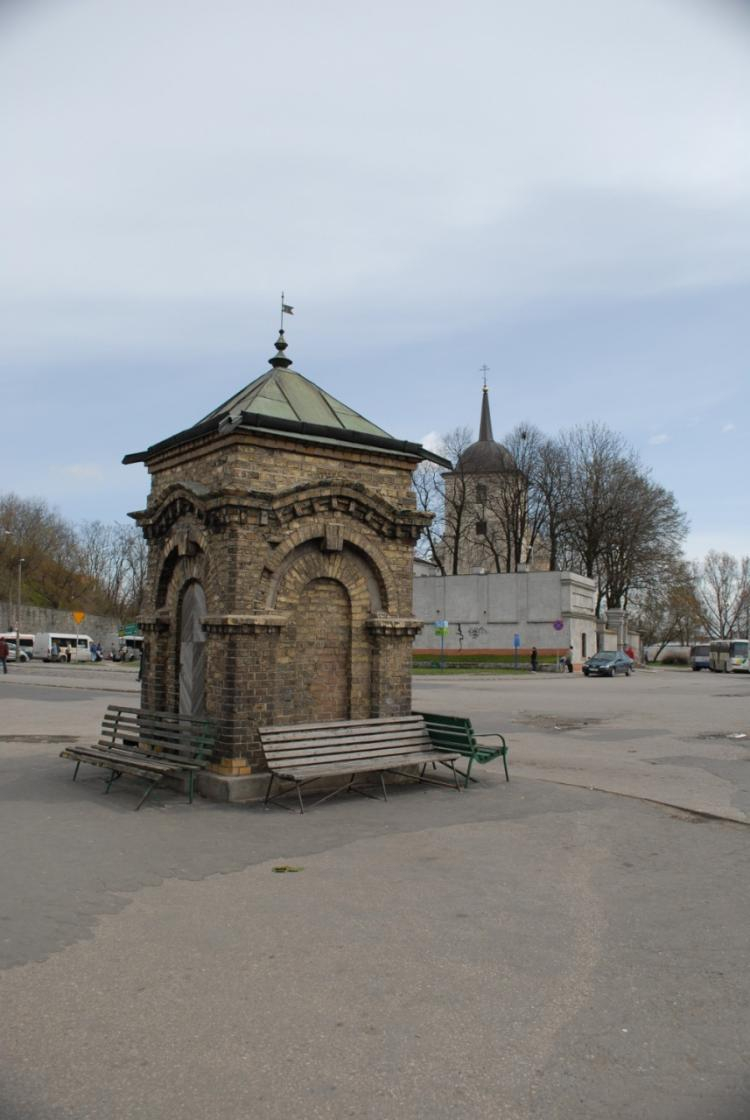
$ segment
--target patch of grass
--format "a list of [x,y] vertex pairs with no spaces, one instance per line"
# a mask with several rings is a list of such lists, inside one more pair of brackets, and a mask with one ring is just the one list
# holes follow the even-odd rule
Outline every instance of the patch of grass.
[[[427,672],[442,672],[446,671],[464,673],[510,672],[525,673],[530,671],[528,655],[519,655],[516,660],[512,654],[497,654],[480,652],[460,654],[446,654],[442,661],[439,654],[413,653],[412,667],[415,674]],[[539,668],[543,666],[557,667],[557,659],[553,656],[539,656]]]

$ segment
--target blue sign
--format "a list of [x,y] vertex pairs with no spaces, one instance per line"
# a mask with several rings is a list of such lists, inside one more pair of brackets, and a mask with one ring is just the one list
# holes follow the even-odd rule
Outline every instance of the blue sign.
[[513,645],[514,649],[519,649],[521,646],[521,639],[520,634],[514,632],[513,639]]
[[553,622],[553,628],[558,632],[564,629],[564,625],[563,621],[559,619]]

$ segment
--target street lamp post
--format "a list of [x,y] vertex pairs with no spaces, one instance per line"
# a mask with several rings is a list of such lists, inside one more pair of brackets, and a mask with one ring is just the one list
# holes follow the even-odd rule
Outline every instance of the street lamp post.
[[25,561],[25,558],[19,558],[18,563],[17,609],[16,628],[16,666],[20,666],[20,654],[21,650],[20,637],[21,603],[22,566]]

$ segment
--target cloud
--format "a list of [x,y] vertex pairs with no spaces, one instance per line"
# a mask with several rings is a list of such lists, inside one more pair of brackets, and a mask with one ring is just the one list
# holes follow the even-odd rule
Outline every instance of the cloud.
[[662,433],[651,436],[648,440],[649,444],[655,446],[667,443],[671,441],[671,437],[665,433]]
[[736,425],[731,422],[727,422],[722,426],[721,431],[723,433],[728,433],[732,432],[736,430]]
[[[353,311],[366,307],[393,330],[439,333],[444,322],[478,319],[539,300],[702,287],[750,277],[750,152],[742,107],[750,102],[750,78],[741,39],[718,19],[646,0],[500,5],[470,0],[460,19],[447,4],[311,5],[289,0],[283,62],[269,45],[277,32],[274,9],[237,0],[217,0],[210,13],[183,0],[72,1],[64,5],[34,6],[2,48],[2,90],[9,120],[0,193],[2,335],[15,352],[43,345],[51,352],[87,350],[174,338],[176,315],[192,349],[210,328],[205,306],[263,307],[284,286],[311,320],[321,306]],[[476,182],[476,152],[482,152],[482,182]],[[633,44],[637,42],[637,81],[633,73]]]
[[422,446],[428,450],[437,454],[441,453],[443,449],[441,436],[436,431],[432,431],[423,436],[421,442]]
[[77,464],[69,464],[60,466],[54,469],[61,472],[70,478],[77,481],[99,481],[105,477],[105,473],[103,469],[99,464],[93,463],[79,463]]

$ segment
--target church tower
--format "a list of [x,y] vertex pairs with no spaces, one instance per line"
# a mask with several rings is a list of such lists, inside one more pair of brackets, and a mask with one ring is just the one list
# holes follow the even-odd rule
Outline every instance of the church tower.
[[514,502],[517,498],[519,473],[509,450],[493,438],[488,386],[483,386],[478,439],[461,453],[453,469],[443,474],[445,483],[446,574],[469,574],[483,572],[510,571],[514,569],[512,541],[507,530]]

